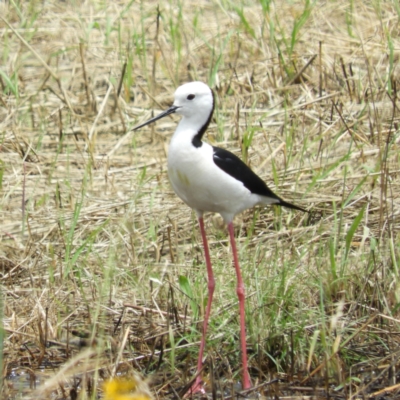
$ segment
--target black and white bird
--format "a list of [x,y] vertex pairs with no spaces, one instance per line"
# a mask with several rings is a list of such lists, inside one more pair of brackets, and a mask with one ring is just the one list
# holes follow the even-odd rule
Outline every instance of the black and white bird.
[[[201,82],[190,82],[179,87],[175,92],[173,105],[161,114],[134,128],[136,130],[157,120],[174,113],[183,116],[180,121],[171,140],[168,153],[168,175],[175,193],[190,207],[196,212],[200,227],[204,248],[208,277],[208,289],[209,295],[205,314],[197,367],[198,372],[202,367],[206,334],[213,296],[215,284],[204,226],[203,216],[205,212],[215,212],[220,214],[228,226],[235,270],[237,275],[237,293],[239,301],[241,345],[243,375],[242,384],[244,389],[251,388],[251,383],[248,368],[246,345],[245,323],[244,288],[239,265],[235,241],[233,223],[234,216],[242,211],[257,205],[265,205],[274,204],[302,211],[307,211],[302,208],[285,201],[271,191],[262,179],[258,176],[239,158],[227,150],[207,144],[202,140],[213,114],[214,108],[214,96],[212,90],[205,84]],[[199,374],[192,387],[191,392],[204,392],[202,381]]]

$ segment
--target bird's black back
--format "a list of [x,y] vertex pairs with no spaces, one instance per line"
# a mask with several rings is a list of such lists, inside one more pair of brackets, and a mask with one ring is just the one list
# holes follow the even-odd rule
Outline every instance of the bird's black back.
[[286,202],[269,189],[265,182],[256,174],[237,156],[227,150],[213,146],[213,160],[216,165],[225,172],[242,183],[251,193],[276,199],[278,205],[302,211],[307,211],[293,204]]

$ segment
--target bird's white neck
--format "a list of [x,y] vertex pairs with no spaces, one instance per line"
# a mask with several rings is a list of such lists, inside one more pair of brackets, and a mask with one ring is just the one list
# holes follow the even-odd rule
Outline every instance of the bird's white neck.
[[171,145],[179,144],[184,146],[191,145],[196,135],[198,135],[204,124],[204,117],[200,118],[199,117],[191,116],[190,118],[183,116],[176,129],[171,140]]

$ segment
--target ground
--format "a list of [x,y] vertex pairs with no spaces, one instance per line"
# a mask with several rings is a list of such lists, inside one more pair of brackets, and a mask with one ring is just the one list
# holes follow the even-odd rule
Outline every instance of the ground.
[[[205,367],[202,373],[209,398],[352,399],[399,398],[399,337],[400,333],[399,236],[399,104],[400,6],[398,1],[241,1],[89,2],[31,0],[24,2],[0,2],[0,260],[3,382],[2,399],[64,399],[181,398],[194,376],[202,321],[208,292],[202,245],[195,215],[171,190],[166,171],[166,154],[178,117],[166,118],[135,133],[130,129],[170,106],[177,85],[199,79],[213,88],[217,106],[205,140],[238,154],[279,196],[308,210],[308,214],[272,207],[245,211],[234,220],[239,254],[246,289],[247,341],[253,389],[242,392],[236,285],[226,228],[217,215],[205,216],[217,286],[207,341]],[[119,376],[133,393],[119,394]]]

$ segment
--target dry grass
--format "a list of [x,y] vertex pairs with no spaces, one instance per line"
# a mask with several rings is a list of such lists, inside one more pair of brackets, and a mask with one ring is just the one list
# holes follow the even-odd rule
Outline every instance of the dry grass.
[[[399,211],[399,110],[397,88],[400,76],[399,1],[359,1],[248,3],[237,6],[225,1],[117,3],[31,2],[0,2],[1,73],[0,78],[0,263],[3,310],[3,398],[98,398],[103,380],[113,375],[148,376],[156,398],[177,398],[193,376],[206,287],[201,244],[194,215],[172,192],[165,172],[168,141],[177,121],[173,117],[134,134],[129,129],[170,104],[176,86],[194,79],[208,82],[215,90],[218,108],[206,139],[241,155],[281,196],[311,210],[310,216],[278,210],[250,210],[236,219],[237,233],[247,290],[250,365],[256,393],[274,398],[364,398],[397,397],[399,388]],[[219,218],[210,215],[207,222],[217,278],[216,304],[212,315],[205,376],[220,398],[222,389],[230,399],[240,376],[234,274],[229,272],[229,246]]]

